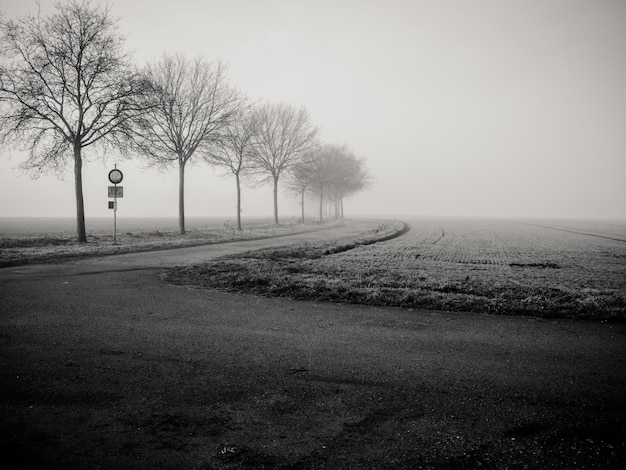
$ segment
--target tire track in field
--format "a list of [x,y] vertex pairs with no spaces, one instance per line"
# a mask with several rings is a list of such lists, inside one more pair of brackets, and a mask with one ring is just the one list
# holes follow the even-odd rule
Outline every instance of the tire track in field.
[[554,230],[559,231],[576,234],[585,236],[589,236],[599,238],[615,241],[626,243],[626,239],[611,237],[606,235],[596,234],[568,229],[557,227],[548,226],[532,224],[525,224],[525,225]]
[[441,233],[439,237],[432,243],[434,245],[438,243],[445,235],[445,231],[443,227],[439,226],[438,227],[441,231]]

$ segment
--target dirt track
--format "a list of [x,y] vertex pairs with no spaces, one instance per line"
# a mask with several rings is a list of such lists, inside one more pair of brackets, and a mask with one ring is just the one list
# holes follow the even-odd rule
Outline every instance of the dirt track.
[[[626,326],[467,314],[454,314],[301,302],[197,290],[163,284],[159,279],[159,267],[216,256],[216,246],[88,260],[65,264],[0,269],[0,375],[0,430],[4,456],[14,456],[28,468],[248,468],[618,468],[625,458]],[[286,243],[282,240],[250,243]]]

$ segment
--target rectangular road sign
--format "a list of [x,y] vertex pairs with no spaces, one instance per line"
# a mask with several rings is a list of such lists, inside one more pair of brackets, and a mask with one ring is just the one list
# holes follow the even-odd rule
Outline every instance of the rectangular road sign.
[[123,196],[123,186],[108,186],[108,197],[111,198],[122,198]]

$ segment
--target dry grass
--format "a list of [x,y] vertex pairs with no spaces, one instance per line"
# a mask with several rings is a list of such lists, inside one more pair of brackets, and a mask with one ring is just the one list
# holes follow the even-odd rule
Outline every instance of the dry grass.
[[[626,226],[542,226],[509,222],[450,221],[416,221],[406,236],[374,245],[358,245],[349,250],[335,250],[327,245],[265,250],[227,257],[213,263],[171,271],[168,278],[173,282],[248,291],[295,298],[442,310],[505,314],[520,314],[610,321],[626,319]],[[350,240],[337,240],[336,246],[350,246]]]

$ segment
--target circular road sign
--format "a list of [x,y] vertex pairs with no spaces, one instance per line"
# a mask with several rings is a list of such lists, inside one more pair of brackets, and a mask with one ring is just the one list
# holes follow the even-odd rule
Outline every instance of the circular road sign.
[[114,169],[109,172],[108,177],[111,183],[115,184],[119,184],[123,179],[123,175],[121,171],[118,169]]

